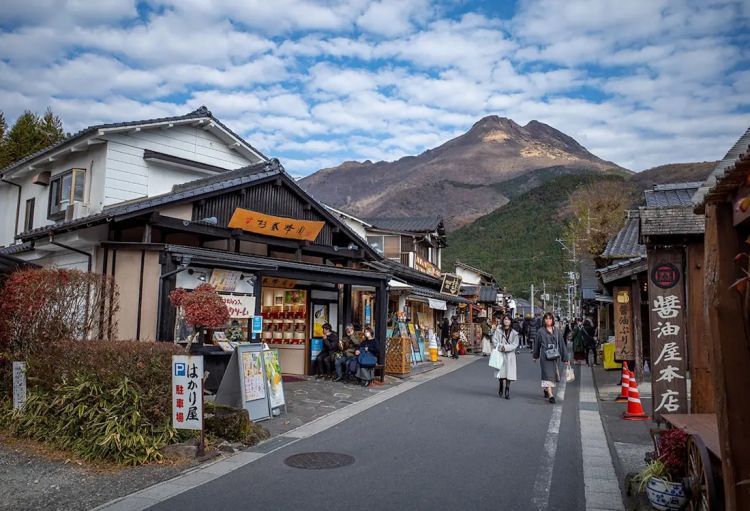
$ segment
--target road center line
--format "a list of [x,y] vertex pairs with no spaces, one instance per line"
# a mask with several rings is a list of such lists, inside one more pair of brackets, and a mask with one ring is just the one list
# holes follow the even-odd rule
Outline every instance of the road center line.
[[532,504],[537,511],[546,511],[549,506],[549,498],[553,475],[553,471],[557,447],[566,387],[566,382],[564,376],[560,382],[555,404],[554,404],[545,440],[543,453],[541,458],[537,475],[533,488]]

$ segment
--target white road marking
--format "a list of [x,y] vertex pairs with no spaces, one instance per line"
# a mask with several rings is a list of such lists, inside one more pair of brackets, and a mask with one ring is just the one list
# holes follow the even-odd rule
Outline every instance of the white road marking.
[[532,500],[534,508],[538,511],[546,511],[549,506],[549,502],[550,488],[552,483],[554,463],[555,462],[561,419],[566,387],[565,379],[562,377],[556,397],[556,403],[554,404],[545,440],[544,449],[533,488],[533,495]]

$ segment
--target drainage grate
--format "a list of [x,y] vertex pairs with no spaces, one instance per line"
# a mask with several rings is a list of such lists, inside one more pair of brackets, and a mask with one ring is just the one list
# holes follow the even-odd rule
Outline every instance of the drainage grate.
[[297,454],[289,457],[284,460],[285,464],[291,467],[310,470],[329,469],[337,468],[353,464],[355,460],[353,457],[345,454],[328,452],[311,452]]

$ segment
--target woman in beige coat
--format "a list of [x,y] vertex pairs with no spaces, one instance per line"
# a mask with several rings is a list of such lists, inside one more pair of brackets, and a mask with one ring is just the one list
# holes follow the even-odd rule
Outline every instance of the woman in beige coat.
[[517,379],[516,349],[519,344],[519,338],[518,334],[512,327],[512,319],[507,315],[502,318],[492,337],[493,349],[498,350],[503,358],[503,363],[501,369],[495,371],[495,376],[499,381],[499,395],[508,399],[510,398],[510,383]]

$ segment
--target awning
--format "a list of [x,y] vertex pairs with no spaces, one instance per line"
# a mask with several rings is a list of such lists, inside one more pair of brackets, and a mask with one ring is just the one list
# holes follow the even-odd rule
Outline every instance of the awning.
[[438,310],[447,310],[447,304],[445,301],[431,298],[428,299],[429,306],[431,309]]
[[462,297],[441,293],[438,291],[414,285],[411,291],[411,296],[430,298],[443,301],[447,303],[461,303],[468,304],[473,302]]
[[409,290],[413,287],[401,281],[394,279],[390,279],[387,284],[388,288],[394,290]]

